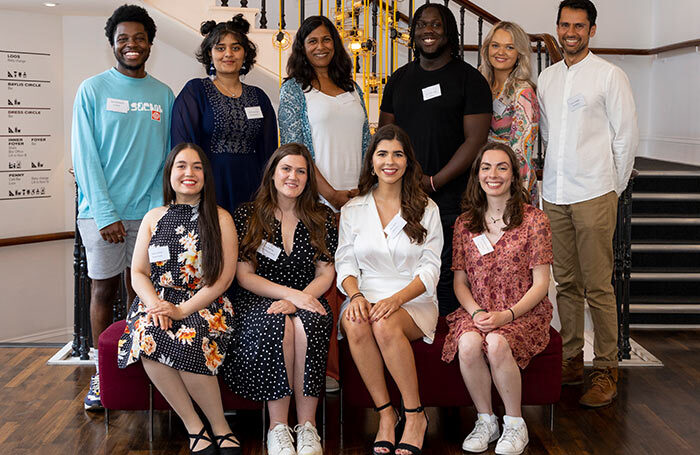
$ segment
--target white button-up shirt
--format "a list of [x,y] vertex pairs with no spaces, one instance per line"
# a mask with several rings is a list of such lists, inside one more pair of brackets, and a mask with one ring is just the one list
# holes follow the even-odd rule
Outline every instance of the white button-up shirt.
[[632,170],[639,139],[636,109],[629,81],[625,73],[617,66],[589,52],[584,59],[568,68],[564,60],[545,69],[540,75],[538,81],[538,96],[541,112],[540,126],[543,141],[546,147],[543,182],[543,199],[553,204],[566,205],[589,200],[614,190],[619,196],[626,187]]

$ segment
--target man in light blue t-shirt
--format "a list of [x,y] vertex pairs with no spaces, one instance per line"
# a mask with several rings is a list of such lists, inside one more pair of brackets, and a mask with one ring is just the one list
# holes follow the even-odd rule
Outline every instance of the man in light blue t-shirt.
[[[116,66],[84,81],[79,88],[74,102],[72,132],[72,155],[78,189],[78,227],[86,249],[89,276],[92,280],[90,313],[93,343],[96,348],[98,337],[112,321],[112,303],[119,288],[121,273],[126,269],[127,308],[135,297],[130,281],[129,268],[140,221],[149,209],[163,204],[162,169],[169,147],[171,108],[175,97],[169,87],[147,74],[145,68],[157,27],[144,8],[124,4],[114,12],[107,22],[105,32],[116,58]],[[85,399],[85,408],[92,410],[102,409],[99,393],[98,370],[92,378],[89,392]]]

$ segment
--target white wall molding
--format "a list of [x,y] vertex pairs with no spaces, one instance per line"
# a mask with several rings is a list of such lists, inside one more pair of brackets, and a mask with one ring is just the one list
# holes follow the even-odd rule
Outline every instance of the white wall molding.
[[671,136],[651,135],[644,135],[640,137],[640,144],[638,152],[638,156],[680,163],[700,166],[700,138],[694,137]]
[[61,328],[28,334],[23,336],[6,339],[0,339],[0,343],[25,343],[48,342],[65,342],[71,338],[72,334],[72,327],[65,327]]

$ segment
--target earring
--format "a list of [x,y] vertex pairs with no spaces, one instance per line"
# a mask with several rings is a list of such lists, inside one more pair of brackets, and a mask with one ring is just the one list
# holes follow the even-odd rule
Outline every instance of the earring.
[[210,78],[212,79],[214,78],[216,74],[216,70],[214,65],[211,61],[208,73]]
[[373,176],[377,175],[376,174],[373,167],[372,169],[371,167],[370,174]]

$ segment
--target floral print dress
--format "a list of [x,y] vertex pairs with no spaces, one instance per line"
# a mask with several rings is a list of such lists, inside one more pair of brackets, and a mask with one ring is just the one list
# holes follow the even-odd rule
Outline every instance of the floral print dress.
[[[127,315],[127,326],[119,341],[118,354],[118,364],[121,369],[137,361],[142,356],[179,370],[200,374],[215,375],[223,362],[232,329],[233,307],[228,298],[224,295],[215,300],[207,307],[194,313],[179,321],[172,321],[172,327],[167,331],[155,326],[152,322],[146,323],[146,307],[137,296]],[[167,247],[170,259],[151,263],[151,281],[160,298],[178,306],[190,298],[202,287],[201,253],[198,226],[198,206],[182,205],[171,205],[155,226],[148,247]]]
[[[473,240],[478,234],[471,233],[467,228],[467,220],[464,213],[457,219],[454,230],[452,270],[465,270],[473,298],[480,307],[490,312],[506,310],[516,304],[533,285],[533,268],[538,265],[553,264],[550,223],[543,211],[525,203],[522,224],[511,230],[505,231],[493,247],[495,251],[481,256]],[[507,340],[517,365],[524,370],[532,357],[545,349],[549,342],[549,328],[552,317],[552,305],[546,295],[542,300],[526,313],[519,316],[515,321],[506,324],[491,332],[502,336]],[[484,339],[482,350],[487,353],[486,333],[481,332],[475,325],[470,314],[462,307],[447,316],[449,331],[443,348],[442,359],[450,363],[457,353],[459,338],[466,332],[479,332]]]

